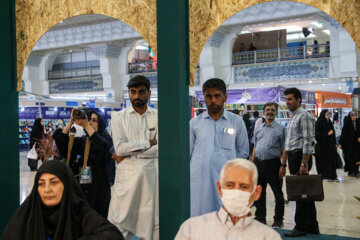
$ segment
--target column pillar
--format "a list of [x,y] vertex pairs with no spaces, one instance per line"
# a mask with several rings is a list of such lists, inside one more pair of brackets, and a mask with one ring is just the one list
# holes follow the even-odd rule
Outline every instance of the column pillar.
[[189,122],[190,118],[189,97],[189,31],[188,0],[157,0],[157,22],[158,64],[158,102],[159,110],[158,114],[159,120],[159,197],[160,219],[160,240],[174,239],[174,238],[180,226],[190,215],[190,173],[189,164],[190,160],[189,153]]
[[90,46],[91,50],[98,58],[100,62],[100,72],[103,78],[103,87],[106,97],[108,101],[119,101],[119,102],[123,101],[122,87],[122,83],[124,78],[124,67],[126,59],[123,59],[122,48],[114,46],[107,44],[97,44]]
[[18,94],[16,91],[16,57],[15,14],[15,0],[4,0],[0,2],[0,22],[2,23],[0,29],[1,36],[0,41],[2,48],[2,53],[0,56],[0,70],[1,74],[0,89],[0,101],[2,110],[4,114],[0,119],[1,130],[0,147],[0,167],[3,171],[0,175],[0,190],[1,194],[0,203],[0,235],[2,235],[4,229],[10,218],[18,207],[20,202],[19,193],[19,145],[18,130],[19,126],[18,119],[19,114],[18,105]]

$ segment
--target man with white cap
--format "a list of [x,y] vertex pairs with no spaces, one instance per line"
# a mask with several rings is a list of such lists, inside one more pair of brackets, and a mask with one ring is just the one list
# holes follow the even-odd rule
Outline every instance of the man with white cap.
[[214,240],[260,239],[265,240],[281,240],[280,235],[273,229],[255,220],[250,212],[250,208],[254,201],[258,200],[261,194],[261,186],[256,184],[258,175],[256,167],[252,162],[244,159],[234,159],[226,163],[223,167],[220,174],[220,178],[217,184],[217,191],[221,198],[223,204],[219,211],[215,211],[204,215],[191,218],[184,222],[181,226],[174,240],[197,240],[199,239]]

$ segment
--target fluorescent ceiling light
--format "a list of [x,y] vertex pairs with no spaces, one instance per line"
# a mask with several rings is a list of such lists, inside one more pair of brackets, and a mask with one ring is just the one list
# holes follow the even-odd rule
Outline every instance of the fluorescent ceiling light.
[[319,22],[311,22],[312,25],[318,28],[322,28],[323,26],[323,24]]
[[250,31],[246,30],[245,31],[241,31],[239,34],[245,34],[252,33]]
[[[288,39],[286,40],[294,40],[301,39],[305,39],[304,35],[302,34],[304,33],[296,33],[294,34],[287,34],[286,38]],[[312,34],[311,34],[306,38],[316,38],[316,35]]]
[[259,30],[264,31],[268,31],[281,30],[286,29],[287,32],[297,32],[302,31],[302,28],[296,25],[286,25],[288,26],[284,25],[286,26],[280,26],[268,27],[262,28]]
[[327,28],[326,30],[322,30],[322,32],[330,36],[330,32]]
[[136,49],[139,50],[148,50],[148,47],[142,46],[138,45],[140,46],[136,46]]

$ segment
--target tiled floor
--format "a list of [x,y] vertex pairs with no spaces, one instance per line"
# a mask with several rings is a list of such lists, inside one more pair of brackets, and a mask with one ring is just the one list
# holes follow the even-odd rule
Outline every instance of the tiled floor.
[[[317,215],[320,227],[320,232],[325,234],[354,237],[360,238],[360,219],[355,218],[360,215],[360,201],[356,200],[353,196],[360,196],[360,179],[349,177],[341,169],[337,171],[340,182],[324,182],[325,200],[321,202],[316,202],[317,211]],[[22,202],[30,192],[32,188],[35,172],[31,172],[27,166],[26,153],[20,153],[20,198]],[[285,206],[284,229],[292,229],[294,225],[294,217],[295,203],[291,202]],[[274,198],[269,186],[267,192],[267,211],[268,215],[267,220],[268,224],[271,225],[274,211]],[[285,194],[285,183],[283,189]],[[315,174],[313,169],[311,173]]]

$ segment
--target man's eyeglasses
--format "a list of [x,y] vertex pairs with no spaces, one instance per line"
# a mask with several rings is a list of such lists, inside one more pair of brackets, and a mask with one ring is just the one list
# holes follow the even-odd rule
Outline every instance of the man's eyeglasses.
[[273,112],[276,112],[276,109],[269,109],[271,108],[263,110],[266,112],[271,112],[269,111]]

